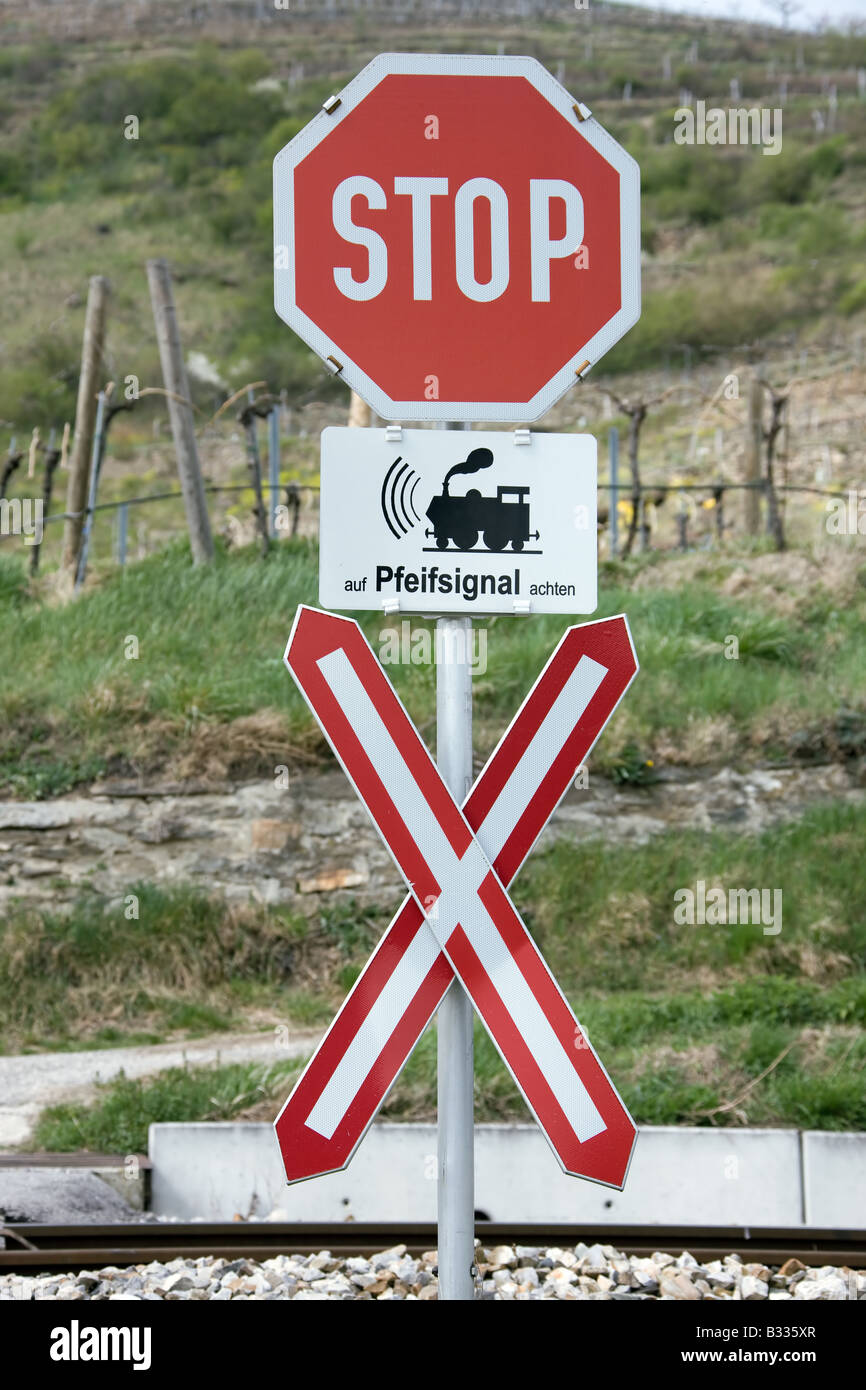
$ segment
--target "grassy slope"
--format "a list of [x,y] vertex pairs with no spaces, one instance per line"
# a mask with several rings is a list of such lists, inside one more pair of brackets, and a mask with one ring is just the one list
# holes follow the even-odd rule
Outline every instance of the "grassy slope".
[[[866,37],[808,35],[600,7],[597,14],[489,26],[419,16],[400,26],[375,13],[359,21],[281,12],[253,47],[248,27],[168,25],[166,6],[153,5],[140,35],[93,30],[74,41],[54,45],[36,28],[13,39],[0,60],[5,92],[0,114],[7,145],[0,163],[0,286],[6,311],[0,367],[0,415],[20,431],[61,424],[72,412],[87,276],[103,272],[115,283],[110,323],[110,371],[154,383],[160,379],[142,262],[149,255],[169,253],[180,275],[184,342],[216,363],[235,388],[255,374],[298,394],[328,390],[318,364],[276,320],[271,305],[270,160],[320,104],[378,51],[397,49],[530,52],[551,67],[640,161],[642,167],[646,294],[642,322],[608,358],[604,370],[678,363],[685,345],[699,356],[795,330],[805,340],[821,337],[866,309],[866,283],[862,270],[866,107],[857,97],[855,69],[866,61]],[[783,154],[770,159],[751,147],[684,148],[673,144],[674,112],[684,88],[711,104],[729,104],[731,79],[739,80],[743,102],[775,107],[780,77],[788,79]],[[816,135],[811,112],[824,104],[829,82],[839,93],[835,130]],[[124,140],[124,121],[131,111],[141,121],[138,140]]]
[[[630,850],[562,844],[532,858],[517,882],[515,900],[637,1119],[644,1122],[783,1123],[832,1128],[866,1126],[863,1073],[866,1057],[866,905],[860,868],[866,809],[819,807],[783,830],[748,838],[727,833],[666,835]],[[130,1037],[165,1039],[167,1032],[202,1032],[257,1022],[271,1028],[326,1021],[358,973],[386,919],[345,909],[305,922],[263,908],[231,909],[183,889],[168,893],[144,889],[140,921],[116,923],[107,937],[100,903],[85,904],[69,919],[23,915],[7,923],[0,955],[0,1000],[10,1045],[44,1044],[49,1029],[57,1042],[115,1043]],[[674,893],[700,878],[710,885],[781,888],[783,897],[782,931],[766,936],[758,925],[678,926],[673,919]],[[247,1111],[259,1083],[271,1099],[285,1088],[292,1064],[245,1084],[214,1091],[209,1077],[158,1083],[188,1117]],[[411,1060],[385,1111],[393,1118],[431,1116],[435,1097],[435,1046],[429,1035]],[[39,1135],[61,1149],[77,1122],[94,1148],[109,1142],[96,1126],[125,1111],[150,1083],[122,1083],[87,1121],[81,1107],[62,1108]],[[518,1116],[523,1107],[485,1035],[478,1034],[477,1098],[479,1118]],[[749,1088],[775,1062],[770,1074]]]
[[[50,795],[108,771],[153,775],[161,768],[196,778],[271,771],[276,764],[310,759],[325,752],[311,718],[280,661],[297,602],[316,602],[316,548],[311,542],[283,542],[265,563],[250,549],[221,554],[213,568],[193,569],[181,545],[113,574],[71,606],[55,607],[29,595],[16,561],[0,566],[6,601],[0,604],[0,646],[16,655],[0,672],[0,714],[5,732],[0,758],[0,795]],[[627,610],[642,668],[640,678],[613,719],[597,752],[597,766],[614,766],[628,745],[660,762],[707,763],[786,756],[798,730],[813,753],[833,756],[841,729],[849,741],[843,752],[866,751],[863,723],[866,593],[856,543],[835,538],[826,555],[781,557],[738,552],[680,558],[657,555],[603,567],[599,616]],[[562,631],[559,618],[499,619],[486,624],[488,669],[475,680],[477,753],[489,753]],[[429,665],[404,665],[389,668],[423,733],[433,734],[434,671]],[[377,648],[385,620],[367,614],[365,629]],[[727,637],[739,638],[739,660],[724,658]],[[126,658],[132,636],[138,640],[138,659]]]

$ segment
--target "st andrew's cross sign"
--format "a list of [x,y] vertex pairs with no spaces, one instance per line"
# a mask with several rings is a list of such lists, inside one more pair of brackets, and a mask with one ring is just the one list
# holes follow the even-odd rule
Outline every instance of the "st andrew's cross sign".
[[627,622],[623,616],[569,628],[460,811],[358,625],[349,619],[301,606],[287,647],[286,663],[407,882],[409,895],[275,1123],[289,1181],[344,1167],[456,973],[566,1172],[622,1187],[635,1139],[635,1125],[505,891],[637,670]]

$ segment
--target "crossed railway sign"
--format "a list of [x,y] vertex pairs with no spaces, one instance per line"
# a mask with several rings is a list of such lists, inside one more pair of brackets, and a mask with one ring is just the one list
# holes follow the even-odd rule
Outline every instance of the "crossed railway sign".
[[411,890],[275,1121],[275,1126],[289,1182],[343,1169],[348,1162],[456,974],[566,1173],[622,1188],[636,1135],[635,1126],[506,891],[639,668],[624,615],[568,628],[460,810],[356,621],[301,605],[286,649],[285,662]]

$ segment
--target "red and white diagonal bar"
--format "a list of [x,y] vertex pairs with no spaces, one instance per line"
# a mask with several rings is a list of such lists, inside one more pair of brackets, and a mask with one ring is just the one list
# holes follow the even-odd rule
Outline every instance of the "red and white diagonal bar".
[[[438,901],[438,920],[429,920],[461,971],[475,980],[476,1002],[511,1069],[519,1071],[524,1088],[566,1168],[619,1186],[623,1180],[635,1129],[532,942],[449,795],[356,623],[305,609],[298,616],[290,644],[290,665],[356,785],[372,798],[375,819],[422,900],[439,898],[439,880],[451,889]],[[451,972],[411,901],[399,913],[282,1112],[276,1125],[290,1180],[344,1166],[450,981]],[[506,882],[513,876],[633,676],[636,666],[625,620],[620,618],[570,628],[466,802],[467,816],[479,826],[479,841]],[[407,815],[425,826],[433,863],[418,862],[417,848],[405,832]],[[447,915],[455,887],[472,911]],[[377,748],[382,777],[364,751]],[[406,798],[402,816],[393,809]]]

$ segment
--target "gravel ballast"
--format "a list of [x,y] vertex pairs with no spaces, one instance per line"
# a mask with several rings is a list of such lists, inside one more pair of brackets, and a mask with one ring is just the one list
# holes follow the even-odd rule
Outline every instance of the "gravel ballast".
[[[690,1253],[628,1256],[610,1246],[578,1244],[570,1248],[506,1246],[477,1250],[476,1294],[483,1300],[524,1301],[541,1299],[634,1301],[767,1300],[773,1301],[866,1300],[866,1272],[830,1266],[808,1267],[792,1258],[779,1268],[744,1262],[735,1254],[701,1264]],[[179,1301],[184,1300],[436,1300],[438,1291],[435,1250],[414,1257],[401,1245],[368,1257],[336,1257],[326,1250],[314,1255],[280,1255],[261,1261],[207,1257],[66,1274],[0,1275],[0,1300],[18,1299]]]

